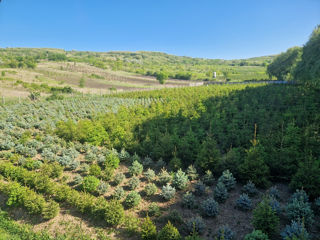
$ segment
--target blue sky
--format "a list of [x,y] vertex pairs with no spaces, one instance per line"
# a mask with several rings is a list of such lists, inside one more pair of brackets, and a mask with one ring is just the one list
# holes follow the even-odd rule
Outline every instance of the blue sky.
[[290,47],[304,44],[317,24],[320,24],[320,0],[314,0],[28,0],[3,0],[0,4],[0,47],[43,47],[62,48],[68,50],[109,51],[113,50],[132,51],[144,50],[149,51],[160,51],[183,56],[232,59],[237,58],[243,58],[280,53]]

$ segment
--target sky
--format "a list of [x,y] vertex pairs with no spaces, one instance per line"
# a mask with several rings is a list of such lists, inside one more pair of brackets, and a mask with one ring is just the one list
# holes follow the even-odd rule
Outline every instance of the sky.
[[183,56],[211,58],[235,59],[277,54],[293,46],[302,46],[308,39],[312,31],[320,21],[320,0],[53,0],[3,0],[0,4],[0,47],[42,47],[59,48],[67,50],[94,51],[158,51]]

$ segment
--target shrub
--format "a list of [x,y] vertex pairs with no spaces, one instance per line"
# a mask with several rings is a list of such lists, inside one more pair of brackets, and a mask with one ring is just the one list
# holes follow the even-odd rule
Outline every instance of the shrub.
[[151,216],[160,216],[161,212],[160,214],[160,209],[158,205],[156,205],[158,204],[154,202],[150,204],[148,208],[148,215]]
[[280,199],[280,195],[279,191],[276,186],[272,186],[268,191],[269,192],[267,192],[270,197],[274,198],[279,200]]
[[118,168],[120,161],[120,160],[117,154],[113,152],[109,152],[111,153],[107,154],[105,163],[106,167],[109,167],[114,169]]
[[133,190],[137,188],[138,186],[139,188],[140,182],[140,181],[138,177],[134,176],[128,181],[128,185],[131,190]]
[[109,184],[103,181],[100,181],[100,183],[97,188],[97,192],[101,195],[104,195],[108,190],[110,186],[109,185]]
[[298,239],[307,240],[309,239],[309,235],[304,226],[300,222],[292,221],[290,225],[286,225],[285,229],[280,234],[283,240],[291,240]]
[[41,167],[41,171],[43,174],[52,178],[59,178],[62,174],[64,169],[59,163],[55,162],[51,164],[43,164]]
[[89,174],[95,176],[95,177],[99,177],[101,174],[101,169],[97,164],[93,164],[90,166],[89,173]]
[[200,207],[201,207],[202,215],[205,216],[210,217],[214,217],[218,215],[219,211],[219,206],[217,202],[214,199],[210,198],[204,201],[203,201]]
[[144,190],[147,196],[151,196],[155,194],[157,191],[157,187],[154,183],[150,183],[146,185],[145,190]]
[[100,180],[93,176],[85,176],[83,180],[82,187],[85,192],[88,192],[92,193],[96,191],[98,186],[99,186]]
[[239,209],[243,211],[248,211],[252,209],[252,202],[248,195],[246,194],[241,194],[239,198],[240,199],[237,199],[236,203],[236,207]]
[[188,178],[186,174],[180,169],[174,174],[174,176],[172,182],[172,183],[174,187],[181,190],[186,188],[188,183]]
[[79,175],[77,175],[73,178],[73,182],[76,184],[81,184],[83,181],[83,177],[82,176],[78,174]]
[[302,190],[297,189],[293,195],[291,196],[290,201],[293,201],[295,199],[299,201],[308,202],[309,202],[309,197],[304,190],[300,189]]
[[110,167],[106,167],[102,172],[100,177],[104,180],[107,181],[111,180],[113,176],[114,172],[114,169]]
[[227,171],[224,171],[218,180],[218,182],[222,182],[224,184],[228,191],[234,188],[235,187],[236,181],[232,174],[229,170],[225,170]]
[[92,163],[97,160],[97,158],[96,154],[92,152],[88,152],[85,156],[85,160],[89,163]]
[[133,161],[132,165],[129,167],[129,171],[131,174],[132,175],[140,175],[142,173],[143,169],[142,163],[141,165],[138,161]]
[[194,187],[194,193],[196,196],[200,196],[204,195],[206,190],[206,186],[200,181],[196,183]]
[[211,171],[209,170],[208,169],[202,179],[203,183],[209,186],[212,186],[214,184],[214,180],[215,180],[213,175]]
[[119,157],[120,161],[125,162],[123,161],[128,161],[130,158],[130,154],[124,149],[122,149],[119,154]]
[[190,165],[187,169],[187,176],[188,176],[190,180],[194,180],[198,178],[198,176],[196,168],[192,165]]
[[126,215],[124,219],[124,223],[123,224],[125,231],[130,237],[135,236],[139,234],[139,230],[141,222],[139,218],[130,213],[131,214]]
[[287,204],[286,209],[286,214],[289,219],[295,221],[300,222],[304,222],[306,227],[311,227],[314,221],[313,218],[314,217],[313,212],[311,208],[311,204],[301,195],[290,199],[292,200]]
[[139,162],[141,161],[141,158],[135,153],[132,157],[131,161],[134,162],[136,161]]
[[233,240],[234,238],[234,232],[230,229],[231,228],[227,225],[220,227],[217,233],[217,239],[220,240]]
[[125,178],[125,175],[124,174],[120,172],[121,173],[117,173],[114,177],[114,183],[117,185],[121,184]]
[[181,159],[175,156],[170,160],[170,161],[168,165],[168,166],[171,171],[175,171],[181,168],[182,167],[182,163]]
[[151,169],[149,168],[144,174],[144,175],[149,182],[151,182],[155,177],[155,172]]
[[122,187],[118,186],[120,187],[116,187],[113,194],[113,198],[117,200],[122,200],[120,199],[124,198],[125,194],[125,192]]
[[181,240],[181,237],[179,232],[178,229],[173,226],[170,221],[160,230],[160,231],[158,235],[158,240]]
[[115,200],[110,200],[104,210],[104,219],[109,226],[116,226],[120,224],[123,220],[124,218],[124,210],[122,206],[119,202]]
[[162,190],[161,195],[164,199],[168,201],[168,200],[172,199],[175,195],[176,191],[174,187],[172,187],[168,182],[167,185],[162,187]]
[[281,208],[280,203],[276,199],[271,197],[270,200],[270,202],[269,203],[273,211],[277,213],[279,215],[281,212]]
[[270,200],[266,198],[260,202],[254,210],[253,213],[253,225],[255,229],[260,230],[269,235],[270,236],[274,234],[278,231],[279,223],[279,218],[276,214],[272,209],[270,205]]
[[198,216],[197,217],[191,218],[191,219],[187,221],[186,225],[186,229],[189,234],[190,232],[190,234],[195,232],[201,235],[204,231],[206,227],[206,225],[203,220],[202,217]]
[[141,200],[141,198],[140,194],[135,191],[133,191],[129,193],[124,201],[125,206],[128,208],[130,208],[138,206]]
[[222,182],[218,182],[214,190],[214,198],[217,202],[221,203],[225,202],[225,201],[228,197],[228,193],[226,188],[224,184]]
[[182,200],[182,206],[186,208],[193,209],[195,206],[195,199],[194,195],[191,192],[187,192],[183,195]]
[[69,167],[71,170],[75,170],[79,167],[80,163],[79,161],[74,160],[70,162]]
[[162,168],[160,173],[159,176],[159,180],[160,184],[165,185],[168,183],[170,183],[172,179],[172,176],[168,173],[166,169]]
[[80,167],[80,172],[86,173],[86,175],[89,171],[90,167],[88,164],[82,164]]
[[44,207],[42,213],[43,218],[46,219],[52,219],[57,216],[60,210],[59,204],[51,200],[50,199]]
[[150,216],[147,216],[141,225],[141,229],[140,234],[141,232],[141,238],[144,240],[153,240],[157,238],[157,231],[156,227],[149,217]]
[[142,162],[142,165],[146,168],[148,168],[153,167],[154,163],[152,159],[149,157],[145,157]]
[[253,230],[253,231],[245,236],[244,240],[269,240],[268,235],[264,233],[260,230]]
[[255,196],[256,194],[257,196],[258,191],[255,185],[252,181],[248,181],[246,185],[243,186],[242,192],[247,194],[251,197]]

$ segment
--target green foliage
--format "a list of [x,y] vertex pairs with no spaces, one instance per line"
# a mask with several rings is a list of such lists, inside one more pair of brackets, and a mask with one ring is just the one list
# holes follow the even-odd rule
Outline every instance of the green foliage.
[[247,211],[251,210],[253,206],[252,201],[247,194],[243,193],[245,194],[241,194],[239,198],[236,201],[236,207],[241,210],[243,211]]
[[160,173],[158,177],[159,181],[161,185],[166,185],[166,184],[171,182],[172,178],[172,176],[168,173],[166,169],[162,168]]
[[117,173],[114,177],[114,183],[117,185],[121,184],[124,180],[125,179],[125,175],[122,173],[121,172]]
[[170,200],[175,196],[176,190],[174,187],[172,187],[168,182],[167,185],[163,186],[162,189],[161,195],[164,199],[168,201],[169,200]]
[[198,181],[194,186],[194,194],[197,196],[201,196],[205,194],[206,192],[206,188],[205,184],[204,184],[200,181]]
[[255,228],[255,229],[260,230],[269,236],[272,236],[278,232],[279,224],[279,217],[277,216],[275,210],[274,212],[272,208],[270,205],[270,200],[266,198],[260,202],[254,210],[253,213],[253,219],[252,223]]
[[100,181],[100,182],[98,186],[96,191],[101,195],[104,195],[108,190],[110,186],[109,185],[109,184],[103,181]]
[[135,191],[133,191],[129,193],[126,197],[124,201],[125,206],[128,208],[130,208],[138,206],[141,200],[141,198],[140,194]]
[[156,227],[149,217],[148,215],[144,220],[141,225],[141,231],[140,229],[141,235],[141,239],[144,240],[153,240],[157,239],[157,231]]
[[132,165],[129,167],[129,171],[131,175],[139,175],[143,172],[143,168],[142,164],[141,164],[137,161],[133,161]]
[[106,160],[105,165],[108,167],[114,168],[114,169],[118,168],[120,161],[120,160],[117,154],[116,154],[112,152],[111,152],[106,156]]
[[113,194],[113,198],[117,200],[122,200],[120,199],[124,198],[125,194],[125,192],[122,187],[118,186],[119,187],[116,187]]
[[144,191],[147,196],[151,196],[155,194],[156,193],[158,189],[156,185],[154,183],[150,183],[148,184],[147,184],[144,190]]
[[281,236],[283,240],[292,240],[297,239],[306,240],[310,239],[309,235],[303,224],[300,222],[292,221],[290,225],[286,225],[285,229],[281,232]]
[[110,200],[104,210],[104,219],[109,226],[116,226],[120,224],[123,221],[124,217],[124,210],[122,206],[119,202],[115,200]]
[[300,61],[302,53],[302,48],[298,47],[292,47],[294,48],[289,48],[286,52],[282,53],[275,58],[272,63],[268,65],[267,69],[267,73],[271,79],[274,75],[278,80],[291,80],[293,72],[298,62]]
[[260,187],[265,187],[269,185],[269,169],[267,165],[265,164],[264,159],[264,154],[265,154],[264,150],[260,144],[256,141],[254,140],[252,141],[253,145],[248,151],[247,149],[247,154],[244,161],[239,167],[240,174],[241,178],[245,181],[251,181],[256,185]]
[[98,177],[101,175],[101,168],[96,164],[92,164],[91,166],[90,164],[89,173],[89,174],[93,176]]
[[182,206],[186,208],[192,209],[195,208],[195,199],[194,195],[190,192],[187,192],[183,195],[182,200]]
[[268,235],[264,233],[260,230],[253,230],[253,231],[245,236],[244,240],[269,240]]
[[224,184],[228,191],[234,188],[236,183],[236,182],[235,178],[234,178],[232,173],[228,170],[225,170],[219,178],[218,180],[218,184],[220,182]]
[[234,235],[235,235],[233,231],[232,231],[228,225],[225,225],[220,228],[219,229],[217,235],[217,240],[232,240],[234,239]]
[[198,177],[197,171],[195,167],[192,165],[190,165],[187,169],[186,171],[187,175],[191,181],[194,180],[196,180]]
[[303,188],[310,196],[313,199],[319,196],[320,196],[320,160],[316,160],[311,156],[306,159],[307,160],[299,162],[299,167],[296,173],[293,177],[291,181],[290,186],[292,189],[301,189]]
[[40,171],[45,175],[50,177],[51,178],[59,178],[62,174],[64,168],[59,163],[55,162],[51,164],[43,164],[41,167]]
[[176,156],[174,156],[170,161],[168,165],[168,166],[171,171],[175,171],[181,168],[182,167],[182,163],[181,159]]
[[212,186],[213,184],[215,179],[211,171],[209,170],[208,169],[205,173],[205,174],[202,179],[203,183],[209,186]]
[[300,222],[304,222],[305,226],[307,227],[311,227],[314,221],[314,216],[313,212],[311,208],[311,204],[309,203],[308,198],[304,191],[302,189],[301,191],[297,191],[293,196],[288,204],[287,203],[286,210],[286,214],[289,219],[295,221]]
[[181,237],[179,232],[178,229],[173,226],[170,221],[159,231],[157,240],[169,240],[167,239],[174,240],[181,240]]
[[86,81],[84,77],[82,77],[79,81],[79,86],[80,88],[84,88],[85,84]]
[[308,42],[305,44],[302,50],[302,55],[301,60],[298,64],[295,70],[294,77],[301,83],[303,83],[312,87],[319,87],[320,79],[320,47],[319,49],[320,41],[320,26],[318,25],[312,33],[310,37]]
[[211,136],[208,136],[202,143],[195,162],[195,165],[204,171],[205,170],[217,169],[218,166],[221,158],[221,154],[217,146],[216,140]]
[[155,174],[154,170],[153,170],[149,168],[144,174],[144,175],[147,179],[149,183],[150,182],[155,178]]
[[166,82],[164,81],[168,79],[168,75],[167,74],[163,72],[160,72],[156,74],[156,79],[160,82],[158,83],[163,84]]
[[181,190],[186,188],[189,181],[188,182],[188,177],[180,168],[174,175],[172,182],[173,186],[176,188]]
[[192,218],[187,221],[186,225],[186,229],[189,234],[196,232],[196,233],[201,235],[204,231],[206,227],[206,225],[202,218],[203,217],[198,216],[193,218]]
[[221,203],[225,202],[225,201],[228,197],[228,192],[226,187],[225,186],[222,182],[218,182],[214,190],[214,198],[217,202]]
[[242,192],[247,194],[251,197],[252,197],[258,194],[258,191],[255,185],[252,181],[249,180],[246,185],[243,186],[242,191]]
[[154,202],[150,204],[148,208],[148,215],[152,217],[153,216],[158,216],[156,217],[160,216],[161,212],[160,211],[159,205],[158,207],[157,203]]
[[100,183],[100,180],[98,179],[94,176],[87,176],[83,178],[82,186],[83,190],[87,192],[92,193],[96,191]]
[[217,202],[212,198],[209,198],[205,200],[201,203],[201,207],[200,205],[202,215],[208,217],[214,217],[218,215],[219,211],[219,206]]
[[138,177],[134,176],[128,181],[128,185],[131,190],[133,190],[139,187],[140,183],[140,181]]
[[44,219],[52,219],[58,215],[60,211],[60,209],[59,204],[54,201],[50,200],[49,200],[45,206],[44,206],[42,214]]

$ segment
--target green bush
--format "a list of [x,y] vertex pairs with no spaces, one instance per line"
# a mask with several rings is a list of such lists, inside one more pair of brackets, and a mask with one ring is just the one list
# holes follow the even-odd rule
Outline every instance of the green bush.
[[236,207],[240,210],[244,211],[248,211],[252,209],[253,206],[252,201],[247,194],[243,193],[245,194],[241,194],[239,198],[236,201]]
[[117,185],[121,184],[124,180],[125,179],[125,175],[124,174],[120,172],[121,173],[117,173],[114,177],[114,183]]
[[139,187],[140,183],[140,181],[138,177],[134,176],[128,181],[128,185],[131,190],[133,190]]
[[124,217],[124,210],[122,206],[119,202],[115,200],[110,200],[104,210],[104,219],[109,226],[116,226],[120,224],[123,221]]
[[189,234],[196,232],[197,233],[201,235],[204,231],[206,227],[206,225],[202,218],[203,217],[198,216],[193,218],[192,218],[187,221],[186,225],[186,229]]
[[205,184],[202,184],[204,183],[200,181],[198,182],[194,185],[194,194],[197,196],[201,196],[205,194],[206,192],[206,188]]
[[176,191],[174,187],[172,187],[168,182],[167,185],[162,187],[162,189],[161,196],[167,201],[172,199],[173,198],[174,198]]
[[310,239],[310,237],[307,231],[302,223],[294,221],[292,221],[290,225],[286,225],[285,229],[280,234],[283,240],[298,240],[296,239],[306,240]]
[[85,192],[87,192],[92,193],[96,191],[100,183],[100,180],[98,179],[94,176],[87,176],[83,178],[82,187]]
[[214,183],[215,178],[214,177],[211,171],[209,170],[208,169],[205,173],[205,174],[202,179],[203,183],[209,186],[212,186]]
[[188,177],[180,168],[174,175],[172,182],[173,186],[176,188],[181,190],[186,188],[189,181],[188,182]]
[[113,194],[113,198],[117,200],[122,200],[120,199],[124,198],[125,194],[125,192],[122,187],[118,186],[119,187],[116,187]]
[[254,210],[253,213],[253,219],[252,223],[255,228],[255,229],[260,230],[269,236],[273,236],[274,235],[278,232],[279,224],[279,218],[276,213],[272,208],[270,205],[270,200],[266,198],[260,202]]
[[151,169],[149,168],[144,174],[144,175],[148,181],[149,182],[151,182],[155,177],[155,172]]
[[228,192],[226,187],[225,186],[222,182],[218,182],[214,190],[214,198],[217,202],[221,203],[225,202],[225,201],[228,197]]
[[157,240],[181,240],[181,237],[179,232],[178,229],[173,226],[170,222],[170,221],[159,231]]
[[107,192],[110,187],[111,186],[107,183],[103,181],[100,181],[99,185],[98,186],[96,191],[101,195],[103,195]]
[[269,240],[268,235],[264,233],[260,230],[253,230],[252,232],[246,235],[245,236],[244,240]]
[[92,164],[89,169],[89,174],[95,176],[95,177],[99,177],[101,174],[101,168],[96,164]]
[[141,227],[140,233],[141,231],[141,239],[144,240],[155,240],[157,237],[157,231],[156,227],[149,217],[150,216],[147,216],[142,223],[140,229]]
[[202,215],[208,217],[214,217],[218,215],[219,211],[219,206],[217,202],[213,199],[212,198],[208,198],[201,203],[200,207]]
[[190,180],[196,180],[198,178],[198,174],[196,168],[192,165],[190,165],[187,169],[186,173]]
[[228,225],[223,225],[225,226],[220,227],[217,234],[217,240],[232,240],[234,239],[234,235],[235,235],[233,231],[232,231]]
[[153,183],[148,183],[150,184],[147,184],[144,190],[144,191],[147,196],[151,196],[155,194],[156,194],[157,190],[158,190],[157,186]]
[[224,171],[220,177],[219,176],[218,183],[220,182],[224,184],[228,191],[234,188],[236,183],[236,181],[232,174],[229,170],[225,170],[227,171]]
[[133,192],[130,192],[127,196],[124,201],[125,206],[128,208],[130,208],[138,206],[141,200],[141,198],[140,194],[135,191],[131,191]]
[[247,194],[251,197],[255,196],[256,194],[257,196],[258,191],[253,182],[249,180],[246,185],[243,186],[242,191],[242,192]]
[[143,169],[142,163],[141,165],[138,161],[133,161],[132,165],[129,167],[129,171],[131,175],[140,175],[142,173]]
[[49,200],[45,206],[44,206],[42,214],[44,219],[52,219],[58,215],[60,211],[60,209],[59,204],[51,200]]
[[160,173],[158,177],[159,179],[159,183],[162,185],[166,185],[166,184],[171,182],[172,178],[172,176],[168,173],[166,169],[162,168]]
[[148,208],[148,215],[152,217],[153,216],[158,216],[156,217],[160,216],[161,212],[160,211],[159,205],[158,207],[157,203],[154,202],[150,204]]
[[182,200],[182,206],[186,208],[192,209],[195,208],[195,199],[194,195],[190,192],[187,192],[183,195]]
[[112,152],[108,153],[110,154],[107,154],[105,163],[106,167],[109,167],[114,169],[118,168],[120,161],[120,160],[117,154],[116,154]]

